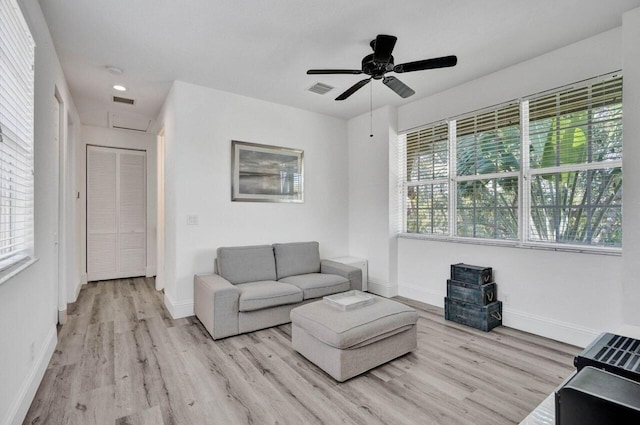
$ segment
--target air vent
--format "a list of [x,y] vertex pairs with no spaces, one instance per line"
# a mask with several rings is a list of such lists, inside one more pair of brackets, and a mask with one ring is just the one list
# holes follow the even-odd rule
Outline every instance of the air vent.
[[332,90],[334,87],[328,85],[320,82],[318,82],[312,86],[308,89],[310,91],[318,94],[323,95]]
[[125,104],[130,105],[134,105],[135,103],[134,99],[131,99],[117,96],[113,96],[113,102]]

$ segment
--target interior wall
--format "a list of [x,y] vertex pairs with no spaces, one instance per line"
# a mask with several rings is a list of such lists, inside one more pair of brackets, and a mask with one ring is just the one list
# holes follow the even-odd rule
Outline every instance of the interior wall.
[[[166,203],[165,302],[175,318],[193,314],[193,274],[212,272],[217,247],[313,240],[319,241],[321,258],[347,255],[348,251],[347,121],[297,109],[181,82],[175,82],[167,109],[172,110],[175,118],[173,134],[167,134],[165,159]],[[304,150],[304,203],[232,202],[230,185],[231,171],[231,140],[237,140]],[[187,225],[187,215],[198,215],[199,225]],[[161,118],[167,130],[166,118]]]
[[348,121],[349,189],[349,255],[368,259],[369,291],[388,297],[397,295],[395,236],[398,232],[396,216],[394,212],[394,197],[396,189],[395,175],[392,170],[397,162],[397,112],[395,108],[386,106],[373,111],[373,131],[370,127],[371,119],[369,112]]
[[623,58],[624,74],[623,97],[624,101],[623,132],[624,147],[623,168],[624,175],[623,186],[623,282],[623,307],[625,324],[638,327],[640,323],[640,309],[637,304],[640,299],[640,282],[637,278],[640,253],[640,183],[640,168],[637,164],[640,159],[640,111],[640,7],[623,14]]
[[146,276],[156,276],[156,213],[157,193],[156,189],[157,161],[156,156],[157,148],[156,135],[137,133],[129,131],[82,125],[82,141],[77,152],[77,162],[78,166],[77,181],[80,193],[78,217],[80,236],[80,244],[78,248],[81,253],[81,259],[80,266],[83,272],[83,281],[86,283],[86,145],[94,145],[107,147],[142,150],[146,150],[147,204],[147,221],[146,225],[147,237],[147,265]]
[[[48,364],[56,344],[56,327],[58,316],[57,258],[55,244],[58,227],[58,187],[50,183],[58,180],[57,146],[53,143],[55,123],[52,111],[55,89],[65,105],[64,116],[78,124],[79,119],[38,2],[18,0],[29,25],[36,44],[35,69],[34,175],[35,181],[34,206],[35,234],[34,239],[37,262],[0,285],[0,339],[3,343],[0,355],[0,424],[21,424]],[[80,126],[72,126],[71,139],[80,139]],[[65,170],[73,182],[73,170]]]

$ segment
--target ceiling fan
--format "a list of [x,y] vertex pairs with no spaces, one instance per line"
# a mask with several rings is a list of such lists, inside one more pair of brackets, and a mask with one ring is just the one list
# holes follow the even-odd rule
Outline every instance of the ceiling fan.
[[404,99],[412,95],[416,92],[394,76],[384,76],[389,72],[401,73],[456,66],[457,57],[453,55],[411,62],[395,65],[392,53],[397,40],[395,36],[381,34],[369,43],[374,52],[362,58],[362,66],[361,70],[337,69],[312,69],[307,71],[308,75],[327,74],[365,74],[371,76],[356,83],[336,98],[336,101],[345,100],[373,79],[380,80],[388,87]]

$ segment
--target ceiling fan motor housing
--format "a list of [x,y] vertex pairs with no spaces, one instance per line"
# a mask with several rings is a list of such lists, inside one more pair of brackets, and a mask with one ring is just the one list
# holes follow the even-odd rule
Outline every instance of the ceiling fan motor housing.
[[362,70],[365,74],[369,75],[374,79],[378,80],[382,78],[386,72],[393,70],[394,66],[394,59],[392,55],[389,61],[385,63],[378,62],[373,59],[374,55],[373,54],[369,54],[362,59]]

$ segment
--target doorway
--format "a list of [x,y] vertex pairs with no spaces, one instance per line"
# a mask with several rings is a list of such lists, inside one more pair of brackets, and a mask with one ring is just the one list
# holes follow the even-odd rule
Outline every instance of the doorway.
[[145,276],[146,270],[146,151],[94,146],[87,146],[87,274],[89,281]]

